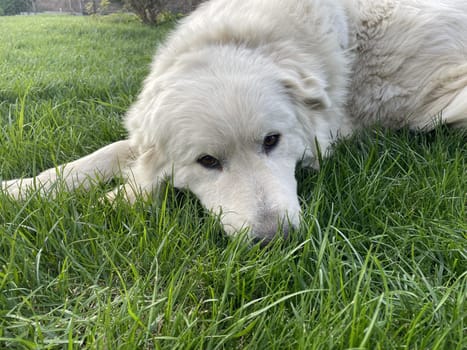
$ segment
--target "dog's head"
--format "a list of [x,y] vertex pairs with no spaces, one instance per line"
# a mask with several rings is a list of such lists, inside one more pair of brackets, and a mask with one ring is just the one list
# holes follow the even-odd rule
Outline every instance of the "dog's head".
[[291,75],[287,75],[272,63],[244,49],[211,49],[206,52],[199,52],[183,59],[162,76],[148,78],[140,98],[130,112],[127,122],[131,140],[153,150],[147,173],[155,178],[170,177],[175,187],[188,189],[194,193],[205,207],[220,217],[225,230],[229,235],[247,228],[252,239],[268,241],[280,231],[285,237],[291,228],[299,225],[300,212],[295,175],[295,168],[298,161],[304,160],[310,162],[317,157],[316,139],[320,135],[309,129],[312,123],[304,122],[300,108],[315,108],[318,113],[328,105],[324,89],[317,83],[308,81],[308,86]]

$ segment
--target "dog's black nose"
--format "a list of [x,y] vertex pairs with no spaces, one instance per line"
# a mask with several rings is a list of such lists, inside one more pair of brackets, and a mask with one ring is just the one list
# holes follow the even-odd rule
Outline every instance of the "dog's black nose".
[[290,228],[289,224],[283,224],[281,230],[282,236],[284,240],[288,239],[289,235]]
[[256,233],[256,234],[252,240],[253,244],[260,244],[261,247],[265,247],[269,245],[274,239],[281,237],[285,240],[289,237],[290,226],[287,224],[283,224],[279,229],[272,232],[260,233]]
[[269,245],[269,244],[272,240],[272,238],[260,237],[256,237],[252,239],[252,241],[254,245],[258,244],[263,248]]

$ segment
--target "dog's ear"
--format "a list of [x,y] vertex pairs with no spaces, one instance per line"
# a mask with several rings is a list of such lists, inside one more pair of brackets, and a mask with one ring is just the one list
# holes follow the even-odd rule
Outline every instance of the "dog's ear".
[[299,77],[298,74],[296,76],[292,75],[282,77],[281,82],[286,91],[294,101],[304,104],[308,108],[315,110],[322,110],[331,107],[331,101],[325,89],[325,84],[319,79],[312,77]]

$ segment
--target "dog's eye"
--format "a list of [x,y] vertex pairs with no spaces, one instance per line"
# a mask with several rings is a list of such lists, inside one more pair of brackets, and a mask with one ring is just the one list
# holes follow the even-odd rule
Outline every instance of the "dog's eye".
[[272,151],[278,144],[280,140],[280,134],[273,134],[265,137],[263,143],[263,149],[266,154]]
[[208,169],[211,169],[222,170],[222,166],[219,160],[213,157],[208,155],[203,155],[205,156],[201,156],[197,161],[200,165]]

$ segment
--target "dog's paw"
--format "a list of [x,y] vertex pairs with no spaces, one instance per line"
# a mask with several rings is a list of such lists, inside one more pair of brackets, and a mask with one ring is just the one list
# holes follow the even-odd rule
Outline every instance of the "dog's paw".
[[135,186],[131,184],[127,183],[127,184],[122,185],[115,188],[111,191],[105,194],[101,201],[107,201],[114,205],[119,198],[131,204],[134,204],[137,198],[141,195],[147,195],[147,192],[142,191],[140,188],[135,188]]
[[116,199],[119,195],[119,188],[123,187],[121,186],[119,186],[111,191],[107,192],[104,196],[100,198],[100,202],[103,203],[107,202],[113,205],[115,203]]
[[120,198],[132,204],[135,200],[135,195],[130,185],[126,184],[122,185],[115,188],[111,191],[107,193],[106,194],[103,199],[113,204],[115,203],[118,198]]

